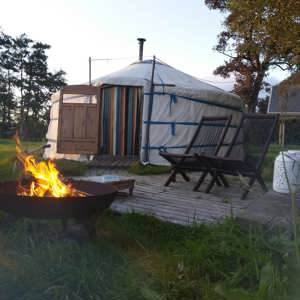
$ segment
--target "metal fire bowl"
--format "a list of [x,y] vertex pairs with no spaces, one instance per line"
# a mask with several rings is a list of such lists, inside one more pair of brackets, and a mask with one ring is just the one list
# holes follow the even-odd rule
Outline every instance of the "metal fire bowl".
[[72,186],[81,191],[88,193],[89,195],[85,197],[63,197],[59,198],[51,197],[38,197],[17,195],[16,193],[18,184],[16,181],[9,181],[0,183],[0,210],[2,210],[19,217],[26,217],[40,219],[67,219],[69,218],[84,219],[88,218],[95,213],[101,212],[110,206],[113,201],[117,191],[115,188],[108,184],[80,180],[76,181],[72,181]]

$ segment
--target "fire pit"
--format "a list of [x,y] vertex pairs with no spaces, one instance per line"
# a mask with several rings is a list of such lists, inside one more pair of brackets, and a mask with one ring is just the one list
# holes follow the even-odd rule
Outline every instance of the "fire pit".
[[83,181],[71,181],[73,187],[82,192],[86,193],[85,197],[75,196],[58,197],[60,198],[46,196],[42,197],[33,196],[19,195],[17,193],[19,183],[15,181],[9,181],[0,183],[0,210],[3,210],[18,217],[26,217],[40,219],[61,219],[65,220],[72,218],[83,220],[87,219],[94,214],[102,211],[110,206],[113,201],[116,194],[117,190],[110,185],[95,182]]
[[112,185],[81,180],[66,180],[58,170],[54,162],[50,160],[44,161],[37,158],[30,152],[23,150],[21,143],[17,135],[16,138],[16,154],[17,161],[21,170],[19,181],[9,181],[0,183],[0,209],[17,217],[26,217],[38,219],[62,219],[65,230],[67,227],[67,220],[73,217],[81,222],[91,234],[95,228],[92,216],[102,211],[110,206],[117,192],[117,191]]

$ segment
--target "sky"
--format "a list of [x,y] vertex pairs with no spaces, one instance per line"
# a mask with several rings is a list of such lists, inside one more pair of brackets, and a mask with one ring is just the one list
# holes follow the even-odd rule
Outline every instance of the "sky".
[[[97,78],[126,66],[138,58],[138,44],[136,38],[145,37],[144,56],[149,57],[155,55],[161,60],[178,69],[196,77],[205,80],[226,90],[231,90],[234,80],[230,78],[225,80],[218,76],[213,76],[213,70],[224,62],[225,57],[212,49],[217,42],[217,35],[223,30],[222,23],[225,17],[220,12],[209,10],[201,0],[147,0],[42,0],[0,0],[0,28],[9,35],[15,36],[25,33],[31,38],[49,44],[52,48],[48,51],[49,61],[49,67],[51,71],[63,70],[67,73],[66,77],[68,84],[76,84],[88,82],[88,58],[129,58],[105,61],[92,61],[92,78]],[[273,85],[285,78],[288,74],[279,70],[270,72],[268,80]]]

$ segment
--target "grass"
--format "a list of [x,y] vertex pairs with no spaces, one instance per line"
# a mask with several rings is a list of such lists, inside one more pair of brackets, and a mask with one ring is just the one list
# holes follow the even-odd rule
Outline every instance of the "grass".
[[82,162],[78,161],[67,160],[65,159],[61,159],[55,161],[56,164],[61,173],[65,175],[66,176],[81,176],[85,174],[88,170],[89,169],[87,163]]
[[286,298],[287,283],[291,284],[294,274],[286,273],[290,250],[288,240],[278,236],[267,237],[259,230],[242,229],[234,220],[230,219],[216,225],[206,225],[186,227],[162,222],[150,217],[135,214],[115,215],[108,212],[97,223],[98,239],[80,244],[59,238],[60,225],[56,222],[42,222],[23,219],[7,227],[0,227],[0,294],[2,300],[69,299],[109,299],[182,300],[186,299],[213,300],[248,300],[280,299],[295,300],[299,298]]
[[[15,144],[14,140],[10,139],[0,139],[0,180],[14,180],[17,176],[17,171],[14,167],[15,159]],[[62,174],[66,176],[79,176],[84,175],[88,168],[87,164],[82,162],[61,159],[55,161],[58,167]],[[23,146],[25,150],[27,149],[29,150],[38,148],[44,143],[42,142],[21,141]]]
[[[17,174],[16,175],[16,171],[14,168],[15,156],[15,144],[14,140],[10,139],[0,139],[0,181],[3,180],[12,180],[16,178]],[[23,144],[25,149],[34,149],[40,147],[42,144],[42,142],[28,142],[24,141]]]

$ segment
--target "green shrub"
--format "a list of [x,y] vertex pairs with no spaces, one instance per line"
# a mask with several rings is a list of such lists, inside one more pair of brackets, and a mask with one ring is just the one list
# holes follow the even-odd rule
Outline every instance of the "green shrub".
[[164,174],[170,172],[170,167],[168,166],[162,166],[147,164],[149,165],[143,165],[139,162],[135,162],[137,163],[134,163],[129,167],[128,172],[137,175],[155,175]]
[[87,172],[88,168],[87,163],[78,161],[63,159],[58,159],[60,160],[55,160],[55,162],[60,172],[65,176],[81,176],[85,174]]

